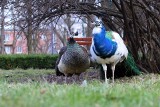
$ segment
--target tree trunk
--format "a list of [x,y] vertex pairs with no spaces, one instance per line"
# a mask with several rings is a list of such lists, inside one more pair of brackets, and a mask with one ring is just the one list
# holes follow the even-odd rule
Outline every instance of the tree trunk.
[[28,50],[28,54],[29,54],[33,53],[32,42],[32,33],[33,35],[32,28],[32,2],[33,1],[29,0],[27,2],[27,12],[28,16],[27,20],[28,26],[27,33],[26,37],[27,35],[27,42]]
[[0,53],[3,54],[5,53],[4,44],[5,35],[4,34],[4,18],[5,20],[4,13],[4,4],[2,2],[1,9],[1,28],[0,41],[0,47],[1,45],[0,49]]

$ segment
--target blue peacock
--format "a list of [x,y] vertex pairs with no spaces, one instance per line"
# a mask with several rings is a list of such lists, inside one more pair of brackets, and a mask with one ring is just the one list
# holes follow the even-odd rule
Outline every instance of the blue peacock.
[[124,43],[124,42],[118,33],[112,31],[108,32],[107,33],[106,29],[103,24],[102,21],[96,21],[95,26],[93,29],[92,34],[93,35],[91,47],[90,48],[91,60],[98,63],[99,64],[101,64],[103,68],[105,76],[105,82],[107,82],[107,65],[105,64],[109,64],[111,65],[112,75],[112,81],[114,84],[114,77],[115,67],[117,63],[121,62],[125,59],[127,58],[128,54],[128,50]]
[[87,50],[83,47],[78,44],[74,39],[73,36],[69,37],[67,44],[68,45],[62,48],[61,49],[59,53],[59,58],[57,59],[56,66],[56,72],[57,76],[63,75],[68,76],[72,76],[74,74],[79,75],[83,72],[84,72],[89,68],[90,64],[90,60]]

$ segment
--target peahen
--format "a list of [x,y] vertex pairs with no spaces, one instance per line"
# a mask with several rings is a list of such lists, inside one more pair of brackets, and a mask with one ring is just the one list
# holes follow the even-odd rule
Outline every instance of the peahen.
[[59,58],[57,59],[56,66],[56,74],[57,76],[64,75],[67,77],[68,76],[72,76],[74,74],[79,75],[83,72],[84,72],[89,68],[90,64],[90,60],[87,50],[83,47],[78,44],[74,39],[73,37],[69,37],[67,44],[68,45],[62,48],[61,49],[59,53]]
[[109,64],[111,65],[112,75],[112,81],[114,84],[114,77],[115,67],[117,63],[122,62],[126,57],[127,59],[128,54],[128,50],[125,45],[122,39],[118,33],[112,31],[108,32],[107,33],[106,29],[101,21],[96,21],[95,26],[93,29],[92,34],[93,38],[92,39],[92,43],[90,48],[91,60],[97,62],[97,63],[102,65],[104,71],[105,77],[105,82],[107,82],[107,65],[105,64]]
[[67,47],[68,46],[65,46],[60,49],[58,58],[57,58],[55,66],[56,76],[66,76],[61,72],[59,70],[58,65],[61,58],[65,51],[66,51]]

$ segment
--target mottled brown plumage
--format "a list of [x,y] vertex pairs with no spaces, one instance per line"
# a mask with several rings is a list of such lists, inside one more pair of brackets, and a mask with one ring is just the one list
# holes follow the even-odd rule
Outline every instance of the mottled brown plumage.
[[83,47],[81,46],[77,43],[76,42],[73,37],[70,37],[69,39],[66,47],[64,47],[60,50],[59,57],[56,64],[56,70],[57,68],[56,72],[57,76],[62,75],[69,76],[74,74],[78,75],[81,74],[81,73],[86,71],[86,69],[88,69],[90,65],[90,58],[89,58],[87,50]]
[[55,67],[56,75],[59,76],[66,76],[61,72],[59,71],[58,66],[59,62],[61,58],[61,57],[67,49],[67,46],[65,46],[61,48],[59,52],[59,55],[57,59]]

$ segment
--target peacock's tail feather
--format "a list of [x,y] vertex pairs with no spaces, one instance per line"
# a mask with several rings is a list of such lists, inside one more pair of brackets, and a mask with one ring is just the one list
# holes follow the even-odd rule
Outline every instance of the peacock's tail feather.
[[[123,77],[126,76],[130,76],[137,75],[141,74],[141,72],[137,66],[132,55],[131,56],[131,52],[130,54],[129,52],[127,60],[123,61],[122,63],[118,63],[116,66],[115,71],[115,78]],[[100,68],[100,71],[99,69],[100,73],[100,77],[103,81],[105,79],[105,75],[103,69],[104,68],[100,65],[99,64]],[[108,63],[107,67],[108,65],[107,70],[107,78],[111,78],[112,76],[112,71],[110,66]]]
[[137,75],[141,74],[141,72],[137,66],[132,55],[130,54],[132,53],[128,53],[127,61],[126,59],[125,61],[125,65],[124,63],[127,73],[133,72],[136,76]]

